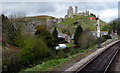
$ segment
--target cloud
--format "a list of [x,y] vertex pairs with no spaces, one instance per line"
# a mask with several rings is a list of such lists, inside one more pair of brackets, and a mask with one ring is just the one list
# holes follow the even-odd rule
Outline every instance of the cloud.
[[118,3],[116,2],[4,2],[2,8],[3,8],[2,12],[7,15],[11,14],[12,13],[22,13],[27,15],[25,16],[29,16],[44,15],[48,15],[58,17],[63,17],[67,14],[67,10],[69,6],[73,6],[73,10],[74,8],[74,6],[78,6],[78,10],[79,12],[83,11],[88,10],[92,13],[94,13],[98,15],[98,14],[102,17],[100,18],[108,22],[113,18],[118,17],[116,17],[118,13],[116,12],[118,12],[117,7],[118,9]]
[[19,13],[30,14],[35,13],[33,14],[44,13],[51,12],[56,10],[56,6],[55,8],[53,3],[47,3],[41,2],[43,3],[39,2],[40,3],[34,2],[21,2],[23,3],[16,2],[12,2],[14,3],[10,2],[8,3],[3,3],[3,13],[7,14],[12,13]]
[[108,22],[111,20],[112,20],[118,17],[118,10],[116,9],[111,10],[113,9],[108,9],[110,10],[106,10],[100,14],[101,18]]
[[4,2],[118,2],[120,0],[1,0]]

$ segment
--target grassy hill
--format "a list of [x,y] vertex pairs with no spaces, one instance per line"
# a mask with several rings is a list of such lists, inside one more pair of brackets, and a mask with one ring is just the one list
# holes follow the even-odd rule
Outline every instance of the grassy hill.
[[[72,33],[74,33],[75,29],[75,27],[76,29],[78,25],[81,25],[83,29],[83,30],[88,28],[92,31],[95,31],[96,30],[96,26],[94,25],[98,22],[95,20],[89,20],[90,16],[92,18],[93,17],[95,16],[89,15],[89,16],[79,15],[73,15],[73,18],[71,17],[65,19],[64,21],[57,24],[55,25],[63,25],[63,23],[66,27],[67,26],[67,28],[65,27],[58,27],[59,30],[63,32],[64,31],[68,31]],[[41,25],[42,23],[42,25],[46,24],[46,20],[49,19],[54,19],[56,18],[52,16],[43,15],[39,16],[27,17],[16,19],[14,20],[17,21],[24,20],[26,22],[38,22],[39,21]],[[107,23],[101,20],[100,19],[101,28],[101,30],[103,26],[107,24]],[[76,25],[74,25],[74,22],[80,20],[80,22]],[[81,21],[82,20],[84,21]]]
[[[96,30],[96,26],[94,25],[98,22],[95,20],[89,20],[89,19],[91,16],[91,18],[95,16],[89,15],[89,16],[79,15],[74,15],[72,19],[71,17],[65,19],[63,22],[57,24],[59,25],[63,24],[71,27],[75,27],[75,28],[79,25],[81,25],[83,29],[89,28],[91,30]],[[107,23],[101,20],[100,19],[101,29],[104,25],[108,24]],[[74,25],[74,22],[78,20],[80,20],[83,19],[83,21],[81,21],[76,25]]]
[[38,22],[38,21],[42,23],[40,24],[45,24],[47,19],[55,19],[55,17],[51,16],[43,15],[38,16],[26,17],[22,18],[14,19],[14,21],[18,21],[22,20],[28,22]]

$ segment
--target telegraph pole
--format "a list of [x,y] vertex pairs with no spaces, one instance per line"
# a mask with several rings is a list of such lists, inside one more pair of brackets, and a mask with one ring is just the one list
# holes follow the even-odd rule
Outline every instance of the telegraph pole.
[[98,15],[96,19],[97,21],[97,33],[98,43],[98,47],[99,49],[101,47],[100,43],[101,45],[100,38],[101,38],[100,34],[101,36],[100,31],[100,24],[99,20],[100,16]]

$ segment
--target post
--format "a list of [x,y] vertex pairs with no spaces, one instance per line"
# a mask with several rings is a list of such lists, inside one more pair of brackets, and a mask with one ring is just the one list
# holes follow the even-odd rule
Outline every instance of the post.
[[101,35],[100,37],[101,33],[100,35],[100,24],[99,20],[100,16],[98,14],[97,19],[97,35],[98,41],[97,39],[98,43],[98,47],[99,49],[101,47],[100,42],[101,44],[100,39]]

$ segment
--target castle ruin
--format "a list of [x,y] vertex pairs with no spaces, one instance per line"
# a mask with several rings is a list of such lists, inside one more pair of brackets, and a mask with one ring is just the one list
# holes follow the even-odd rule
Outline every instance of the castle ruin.
[[78,8],[79,7],[75,6],[75,10],[74,12],[72,6],[69,6],[69,9],[67,11],[67,16],[66,14],[65,18],[71,17],[73,15],[81,15],[88,16],[89,15],[89,11],[85,10],[87,11],[79,12],[78,14]]
[[71,17],[73,14],[73,9],[71,5],[67,11],[67,17]]
[[79,14],[78,13],[78,8],[79,7],[75,6],[75,15]]

